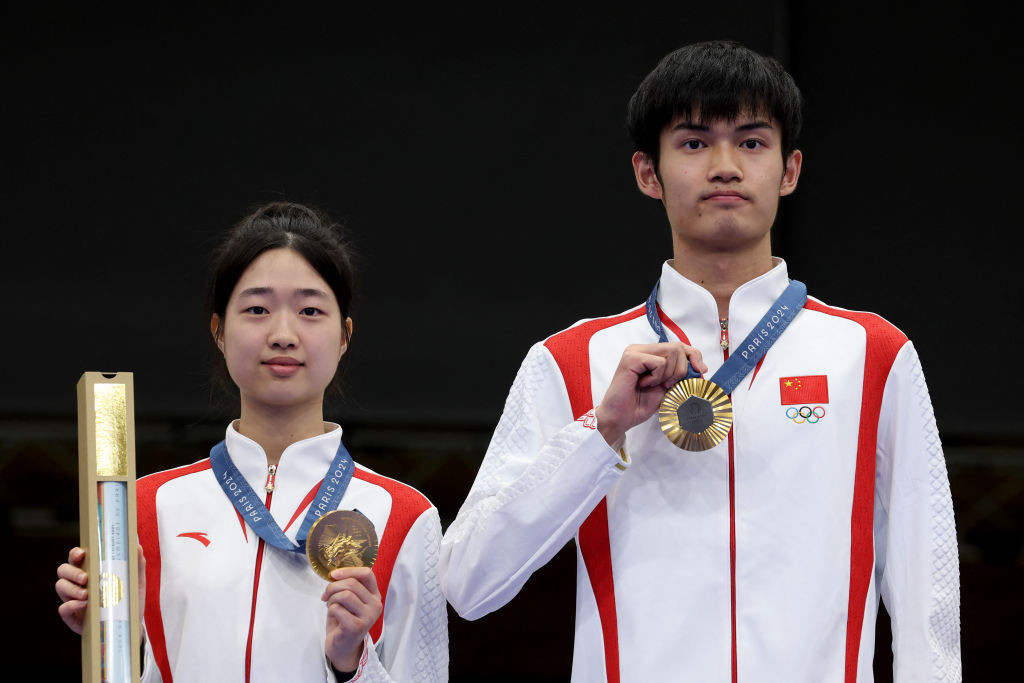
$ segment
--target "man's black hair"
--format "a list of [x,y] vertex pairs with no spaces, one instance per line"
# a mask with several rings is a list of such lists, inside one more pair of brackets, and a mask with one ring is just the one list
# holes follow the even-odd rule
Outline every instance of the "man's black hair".
[[628,106],[627,125],[636,150],[647,154],[658,169],[660,137],[662,130],[679,116],[691,120],[695,113],[701,122],[732,120],[745,113],[771,115],[781,130],[783,161],[795,149],[802,122],[802,96],[794,81],[777,60],[759,54],[737,43],[729,41],[709,41],[686,46],[666,55],[645,78],[632,96]]

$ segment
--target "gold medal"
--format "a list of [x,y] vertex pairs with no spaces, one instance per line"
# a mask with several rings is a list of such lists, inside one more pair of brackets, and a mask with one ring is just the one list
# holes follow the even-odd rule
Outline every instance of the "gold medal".
[[307,536],[306,553],[313,570],[328,582],[330,572],[340,567],[372,567],[376,559],[378,550],[378,539],[373,525],[362,513],[352,510],[335,510],[324,515],[312,525]]
[[667,438],[679,448],[692,451],[702,451],[710,449],[723,441],[730,431],[733,419],[733,409],[728,395],[715,382],[697,377],[680,381],[668,391],[663,399],[658,411],[660,427]]

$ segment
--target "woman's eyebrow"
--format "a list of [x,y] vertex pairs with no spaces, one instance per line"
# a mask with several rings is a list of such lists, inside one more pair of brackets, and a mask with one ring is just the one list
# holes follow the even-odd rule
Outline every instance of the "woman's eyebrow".
[[255,296],[271,294],[273,293],[273,288],[266,286],[260,286],[258,287],[253,287],[247,288],[239,292],[239,297],[250,296]]
[[[267,286],[253,286],[245,289],[238,293],[239,298],[251,296],[262,296],[273,295],[276,293],[273,287]],[[328,293],[321,289],[309,287],[311,288],[296,288],[291,296],[299,298],[304,297],[329,298]]]
[[320,289],[312,288],[299,288],[295,290],[295,295],[304,297],[308,296],[322,298],[327,298],[329,297],[328,293]]

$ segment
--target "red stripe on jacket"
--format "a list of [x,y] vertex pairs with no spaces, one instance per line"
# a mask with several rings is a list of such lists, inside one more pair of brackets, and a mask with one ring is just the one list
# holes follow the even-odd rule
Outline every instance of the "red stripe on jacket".
[[670,328],[680,341],[688,345],[690,345],[689,339],[678,325],[661,309],[659,304],[657,308],[658,315],[664,326]]
[[[352,477],[381,487],[391,495],[392,503],[391,510],[382,536],[379,540],[378,554],[373,569],[385,610],[390,580],[398,555],[412,526],[421,515],[432,506],[429,500],[419,492],[411,487],[395,480],[358,468]],[[383,626],[383,619],[379,617],[369,632],[375,643],[379,640]]]
[[805,309],[851,320],[862,326],[866,333],[866,350],[854,490],[851,518],[851,559],[846,651],[845,683],[856,683],[862,629],[867,595],[874,566],[873,520],[875,472],[878,422],[885,384],[899,350],[907,343],[907,338],[901,331],[875,314],[833,308],[808,298]]
[[210,469],[210,463],[208,459],[190,465],[150,475],[139,479],[136,486],[138,535],[146,558],[146,574],[145,616],[146,634],[164,683],[172,683],[173,679],[168,657],[160,604],[161,558],[155,497],[161,486],[174,479]]
[[[606,498],[602,500],[581,526],[578,535],[578,543],[596,600],[603,636],[606,676],[608,683],[620,683],[617,623],[613,571],[611,558]],[[591,384],[589,342],[593,335],[600,331],[645,315],[645,309],[641,307],[618,316],[588,321],[557,334],[547,340],[545,344],[559,366],[568,394],[573,416],[578,418],[594,407]]]

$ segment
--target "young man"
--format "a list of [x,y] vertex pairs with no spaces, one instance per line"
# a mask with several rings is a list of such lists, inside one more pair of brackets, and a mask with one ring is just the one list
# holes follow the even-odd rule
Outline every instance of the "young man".
[[[442,544],[443,587],[459,614],[473,620],[502,606],[572,537],[578,554],[577,611],[573,681],[687,681],[705,683],[762,681],[871,682],[876,612],[880,595],[892,617],[895,680],[960,680],[958,560],[948,480],[928,394],[914,347],[899,330],[875,315],[830,307],[791,286],[785,263],[770,254],[770,232],[781,197],[796,190],[803,155],[794,146],[800,126],[801,93],[779,64],[733,43],[715,42],[688,46],[667,56],[642,83],[629,104],[629,123],[636,147],[633,164],[639,189],[664,204],[673,236],[673,259],[665,263],[648,304],[615,316],[583,321],[533,347],[520,369],[476,481]],[[660,405],[668,388],[686,375],[688,361],[731,395],[733,423],[721,442],[702,451],[680,449],[662,433]],[[690,423],[676,402],[666,413],[697,434],[707,422]]]

